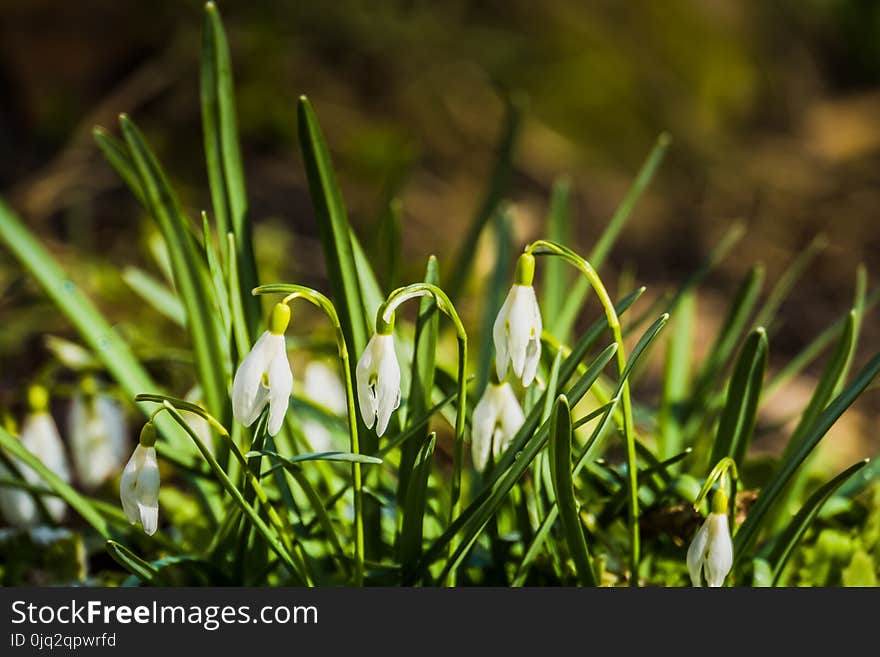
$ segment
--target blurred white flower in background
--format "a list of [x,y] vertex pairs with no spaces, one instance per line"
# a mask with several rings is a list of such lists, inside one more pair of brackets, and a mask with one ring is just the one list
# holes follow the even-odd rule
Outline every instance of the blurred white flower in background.
[[[347,414],[347,402],[345,388],[336,368],[329,365],[324,362],[315,360],[308,363],[304,369],[303,389],[305,397],[341,418],[345,418]],[[305,417],[300,425],[312,452],[324,452],[347,448],[347,446],[339,445],[334,443],[334,434],[324,423],[312,417]]]
[[75,394],[70,404],[68,416],[68,428],[74,466],[78,480],[85,489],[95,489],[117,473],[124,462],[129,446],[124,411],[121,405],[105,395],[96,394],[93,384],[83,381],[83,391]]
[[[68,484],[71,480],[71,473],[64,447],[55,422],[48,411],[48,392],[40,386],[32,386],[28,393],[29,404],[31,411],[22,424],[20,439],[23,446],[40,459],[45,466]],[[30,492],[3,485],[0,489],[0,510],[7,521],[14,526],[23,528],[39,524],[42,520],[39,508]],[[42,496],[43,502],[50,516],[57,522],[63,518],[67,505],[59,496]],[[27,484],[45,487],[45,483],[39,475],[18,459],[10,457]],[[0,463],[0,476],[9,477],[13,474]]]

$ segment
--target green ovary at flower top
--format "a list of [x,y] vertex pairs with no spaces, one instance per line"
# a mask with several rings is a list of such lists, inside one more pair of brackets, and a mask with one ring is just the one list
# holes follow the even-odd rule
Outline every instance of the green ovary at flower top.
[[142,429],[139,441],[123,472],[120,483],[120,499],[127,519],[133,524],[140,521],[146,534],[151,535],[156,532],[158,525],[158,502],[160,479],[155,443],[157,435],[155,427],[150,420]]
[[293,386],[293,378],[286,352],[285,334],[290,318],[290,310],[286,303],[277,303],[273,310],[269,329],[262,334],[240,365],[234,377],[232,391],[232,404],[234,419],[249,427],[258,417],[268,402],[270,409],[268,428],[269,434],[273,436],[280,431],[288,405]]
[[496,366],[499,382],[505,379],[509,364],[524,386],[529,386],[535,378],[541,352],[542,319],[533,284],[535,264],[533,254],[523,253],[517,263],[515,282],[511,288],[498,314],[493,327],[493,338],[496,351]]

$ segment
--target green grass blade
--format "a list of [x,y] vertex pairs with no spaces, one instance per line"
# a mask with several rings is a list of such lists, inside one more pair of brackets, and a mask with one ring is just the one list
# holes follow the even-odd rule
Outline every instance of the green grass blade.
[[[596,271],[600,270],[640,198],[651,182],[664,157],[671,140],[667,133],[662,133],[641,167],[627,193],[609,221],[587,259]],[[580,276],[569,294],[561,311],[551,325],[550,332],[561,337],[569,334],[591,288],[587,279]]]
[[749,318],[760,293],[764,275],[763,267],[757,265],[752,268],[739,287],[729,308],[725,318],[694,385],[690,412],[699,415],[703,411],[706,400],[717,384],[719,378],[748,323]]
[[298,104],[298,127],[303,159],[319,230],[332,292],[331,297],[336,308],[346,341],[352,355],[352,377],[357,359],[366,345],[368,322],[365,318],[365,312],[358,272],[353,253],[347,217],[341,193],[332,165],[328,148],[316,116],[308,99],[302,96]]
[[768,296],[766,301],[757,315],[755,321],[755,325],[768,327],[768,330],[772,328],[778,309],[788,296],[795,285],[818,254],[827,247],[827,242],[823,235],[819,235],[811,241],[809,245],[792,261],[780,277]]
[[521,128],[524,109],[522,98],[513,98],[508,101],[504,123],[496,152],[494,164],[485,196],[461,242],[461,246],[458,252],[445,289],[450,299],[454,302],[461,293],[472,270],[479,239],[485,227],[495,214],[508,188],[513,166],[514,151]]
[[256,337],[260,320],[260,302],[249,293],[258,283],[256,261],[253,250],[252,224],[248,216],[248,208],[242,162],[239,144],[231,62],[225,33],[219,12],[213,2],[208,2],[204,9],[200,73],[200,92],[205,153],[213,207],[218,229],[222,262],[228,266],[229,258],[225,237],[230,231],[234,234],[240,284],[237,292],[241,299],[250,338]]
[[874,379],[880,371],[880,354],[876,354],[862,369],[855,378],[823,411],[805,434],[796,450],[781,461],[768,481],[761,490],[757,500],[734,538],[734,546],[735,562],[741,560],[762,527],[764,519],[774,506],[785,487],[800,466],[837,420]]
[[132,161],[125,143],[115,137],[101,127],[95,127],[93,131],[93,137],[108,162],[126,184],[130,190],[143,206],[147,208],[147,204],[137,171]]
[[303,462],[310,461],[332,461],[368,464],[382,464],[382,459],[368,455],[334,451],[301,454],[290,457],[286,457],[270,450],[256,450],[247,452],[244,456],[248,459],[263,456],[270,456],[277,459],[285,465],[296,465]]
[[422,444],[415,461],[404,502],[398,553],[398,560],[402,568],[402,576],[404,581],[410,580],[415,576],[418,560],[421,555],[423,540],[424,519],[427,502],[428,484],[430,474],[432,458],[436,442],[436,434],[432,434]]
[[672,331],[668,339],[664,362],[664,368],[660,407],[658,411],[659,443],[659,457],[667,458],[681,451],[684,414],[690,389],[690,377],[693,354],[693,339],[694,335],[696,299],[694,294],[690,293],[683,297],[679,307],[672,319]]
[[707,469],[708,473],[723,457],[732,457],[740,468],[754,431],[758,407],[768,359],[768,343],[765,329],[760,327],[749,335],[742,348],[728,386],[725,406],[721,416]]
[[869,460],[865,459],[851,466],[815,491],[805,503],[795,516],[786,523],[786,528],[774,544],[768,560],[772,567],[773,577],[773,586],[777,585],[787,562],[793,551],[813,520],[827,500],[847,481],[868,464]]
[[579,517],[578,506],[575,498],[571,470],[571,453],[572,429],[570,408],[565,395],[560,395],[555,403],[550,424],[549,456],[551,468],[551,475],[564,536],[576,568],[580,583],[585,586],[597,586],[597,581]]
[[[411,380],[406,411],[407,419],[422,417],[431,407],[432,393],[434,389],[435,361],[439,324],[439,315],[433,297],[425,296],[420,299],[418,316],[415,330]],[[428,437],[429,430],[427,422],[419,426],[418,432],[409,440],[402,445],[398,470],[398,501],[402,504],[408,497],[409,481],[417,456]],[[428,261],[424,278],[425,283],[437,285],[439,281],[439,271],[437,259],[432,255]]]
[[[554,180],[547,219],[547,240],[563,244],[570,244],[572,231],[571,222],[572,211],[571,202],[571,181],[567,176]],[[542,313],[549,318],[557,318],[561,312],[572,281],[570,268],[559,258],[549,258],[543,267],[543,297],[541,303]],[[560,333],[553,333],[562,342],[567,342],[568,336]]]
[[140,557],[123,545],[113,540],[107,540],[105,546],[106,550],[115,561],[133,575],[145,583],[150,584],[156,584],[159,575],[159,571],[149,563]]
[[123,269],[122,276],[125,283],[141,298],[161,314],[181,327],[185,327],[185,311],[179,299],[173,290],[157,279],[143,270],[132,266]]
[[380,286],[372,265],[353,230],[349,230],[350,238],[355,265],[359,278],[364,307],[363,313],[368,332],[372,332],[374,328],[375,314],[379,307],[385,299],[385,294]]
[[120,125],[149,207],[162,232],[170,254],[176,287],[187,314],[187,328],[192,341],[198,377],[209,412],[225,424],[230,414],[226,390],[226,376],[218,376],[217,371],[225,373],[230,366],[220,333],[219,321],[209,302],[213,297],[205,260],[201,256],[188,221],[184,215],[163,171],[138,129],[128,117],[120,115]]
[[44,481],[47,486],[57,494],[106,540],[111,534],[110,529],[105,519],[88,501],[44,464],[37,456],[32,453],[17,439],[0,426],[0,447],[29,467]]
[[[11,209],[0,200],[0,237],[12,253],[35,278],[50,298],[68,319],[80,334],[82,338],[127,396],[133,398],[142,391],[160,389],[132,353],[128,345],[103,317],[94,305],[25,227]],[[168,418],[158,417],[157,426],[173,447],[184,447],[183,435]],[[146,415],[150,412],[148,408],[139,406]]]

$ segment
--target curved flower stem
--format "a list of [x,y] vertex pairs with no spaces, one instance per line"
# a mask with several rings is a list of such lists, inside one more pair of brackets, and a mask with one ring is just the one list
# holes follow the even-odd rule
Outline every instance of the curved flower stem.
[[[568,248],[551,241],[539,240],[528,245],[523,252],[534,255],[553,255],[561,257],[574,266],[586,277],[597,296],[604,310],[610,330],[617,345],[616,360],[618,374],[622,379],[626,366],[626,356],[620,322],[613,303],[597,273],[587,260]],[[621,402],[623,414],[623,431],[626,445],[629,497],[629,525],[631,538],[630,551],[630,586],[638,586],[638,580],[640,553],[639,513],[637,463],[634,426],[628,380],[623,380],[621,390]]]
[[[398,288],[391,292],[377,311],[377,326],[384,322],[386,325],[392,323],[395,311],[400,305],[409,300],[426,296],[432,296],[438,309],[450,318],[456,329],[458,345],[458,406],[456,414],[452,485],[451,491],[449,521],[450,525],[459,514],[461,509],[461,479],[466,412],[467,378],[466,374],[467,354],[467,335],[463,324],[454,306],[444,291],[436,285],[421,282]],[[450,573],[449,584],[454,586],[454,573]],[[450,550],[454,547],[450,542]]]
[[[736,462],[730,457],[724,457],[716,464],[710,472],[705,481],[693,504],[693,509],[699,512],[702,502],[708,494],[717,480],[721,489],[725,488],[729,480],[730,490],[729,499],[735,503],[730,505],[729,516],[730,525],[732,529],[735,527],[734,519],[737,482],[739,478]],[[731,475],[728,480],[728,470]]]
[[[341,325],[335,307],[326,296],[308,287],[292,284],[272,284],[256,287],[251,293],[255,295],[266,294],[286,294],[283,303],[288,303],[298,298],[305,299],[325,312],[333,324],[339,357],[341,358],[346,389],[347,409],[351,451],[356,454],[360,453],[353,383],[351,377],[351,369],[349,363],[349,355]],[[362,586],[364,577],[364,555],[363,484],[361,464],[357,462],[352,462],[352,474],[354,497],[355,538],[354,555],[355,566],[354,577],[356,586]]]

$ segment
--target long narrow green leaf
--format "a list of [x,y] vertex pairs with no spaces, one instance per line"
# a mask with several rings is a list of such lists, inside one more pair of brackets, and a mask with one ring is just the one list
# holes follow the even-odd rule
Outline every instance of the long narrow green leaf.
[[138,129],[126,115],[120,115],[120,126],[151,212],[160,227],[168,247],[175,279],[175,285],[187,314],[187,328],[192,342],[198,376],[208,410],[225,424],[230,414],[226,391],[226,377],[217,373],[225,373],[230,366],[219,328],[219,321],[209,302],[213,297],[206,264],[200,254],[187,219],[183,213],[163,171]]
[[[367,344],[367,322],[364,316],[364,306],[349,233],[349,225],[341,193],[332,165],[327,145],[310,102],[303,95],[298,102],[298,128],[303,158],[317,220],[332,292],[331,298],[336,308],[351,353],[359,355]],[[353,356],[352,366],[358,359]]]
[[768,296],[766,301],[754,320],[756,325],[768,327],[771,331],[778,309],[815,258],[828,245],[824,236],[819,235],[811,241],[809,245],[792,261],[780,277]]
[[[420,300],[414,340],[411,380],[406,410],[407,418],[422,417],[431,406],[431,398],[434,387],[435,359],[439,326],[439,314],[432,296],[424,296]],[[418,454],[428,437],[429,430],[428,423],[424,423],[412,438],[402,445],[398,470],[398,502],[403,503],[408,496],[409,480]],[[424,278],[425,283],[437,285],[439,281],[439,271],[437,259],[432,255],[428,261]]]
[[704,409],[707,398],[717,384],[718,380],[746,327],[753,308],[758,298],[764,277],[764,268],[757,264],[750,271],[741,284],[731,303],[725,318],[694,385],[694,391],[691,399],[689,425],[692,430],[697,429],[705,419]]
[[708,466],[707,473],[724,457],[732,457],[740,467],[754,431],[758,408],[768,357],[768,343],[765,329],[760,327],[751,333],[744,344],[728,386],[726,402],[719,424]]
[[155,584],[159,574],[158,570],[149,563],[137,555],[124,545],[112,540],[107,540],[105,546],[107,551],[114,560],[124,568],[144,582],[148,584]]
[[672,319],[672,330],[667,342],[660,407],[658,411],[659,441],[659,456],[663,459],[681,451],[684,412],[689,394],[691,365],[693,354],[693,341],[696,299],[692,292],[683,297],[680,305]]
[[436,443],[436,434],[432,433],[422,445],[417,454],[404,503],[398,552],[398,560],[402,568],[402,576],[405,582],[414,576],[417,563],[422,551],[424,519],[427,501],[428,483],[430,474],[432,457]]
[[549,453],[553,486],[555,493],[563,532],[581,584],[585,586],[596,586],[597,582],[589,552],[579,518],[578,507],[575,497],[571,473],[571,453],[572,431],[570,407],[565,396],[560,394],[555,404],[550,423]]
[[[547,239],[562,244],[570,244],[572,231],[571,220],[572,213],[571,200],[571,181],[567,176],[555,180],[552,188],[547,221]],[[543,298],[541,302],[542,313],[549,318],[557,318],[561,312],[572,282],[570,269],[561,258],[549,258],[543,267]],[[568,336],[563,334],[554,334],[562,342],[566,342]]]
[[141,204],[147,208],[146,201],[137,171],[134,166],[125,143],[121,141],[99,126],[94,128],[93,135],[96,143],[109,163],[126,184]]
[[[627,193],[609,221],[587,259],[596,271],[600,270],[640,198],[651,182],[664,157],[671,140],[667,133],[662,133],[641,167]],[[550,332],[562,339],[569,334],[591,288],[587,279],[580,276],[568,295],[565,304],[550,326]]]
[[843,413],[868,386],[880,372],[880,352],[864,366],[857,376],[823,411],[805,434],[797,449],[781,461],[771,477],[761,490],[756,502],[734,538],[734,546],[735,562],[741,560],[762,527],[764,518],[773,507],[786,485],[799,467]]
[[8,452],[34,471],[45,483],[48,487],[54,491],[104,538],[109,538],[111,534],[107,521],[102,517],[88,501],[44,464],[37,456],[32,453],[17,439],[0,426],[0,447]]
[[294,465],[307,461],[324,461],[355,462],[365,464],[381,464],[383,461],[379,458],[367,455],[335,451],[301,454],[291,457],[286,457],[270,450],[252,450],[243,455],[247,458],[252,458],[260,456],[272,456],[285,464]]
[[494,215],[508,188],[513,166],[514,151],[521,128],[524,109],[524,98],[516,96],[507,100],[504,123],[497,148],[492,172],[485,195],[462,241],[458,252],[445,289],[453,303],[463,290],[468,277],[472,271],[479,239],[485,227]]
[[787,523],[784,531],[774,544],[768,560],[772,567],[773,577],[773,586],[777,584],[788,560],[804,533],[827,500],[848,480],[868,464],[869,458],[851,466],[818,489],[814,492],[795,516]]
[[228,44],[219,12],[214,2],[208,2],[204,9],[200,74],[200,91],[205,153],[213,208],[217,223],[222,259],[227,266],[229,261],[225,237],[231,230],[235,237],[236,259],[238,264],[240,285],[237,291],[242,304],[250,337],[255,339],[260,319],[260,301],[249,293],[258,283],[257,267],[253,249],[252,225],[249,217],[243,170],[239,144],[232,72]]
[[[155,390],[160,389],[132,353],[128,345],[103,317],[94,305],[25,227],[11,209],[0,200],[0,237],[26,270],[32,274],[55,304],[69,320],[120,387],[131,398],[145,390]],[[168,418],[158,417],[157,424],[161,432],[174,447],[184,446],[183,435]],[[142,411],[148,415],[149,409],[141,405]]]

